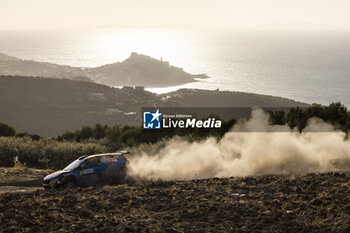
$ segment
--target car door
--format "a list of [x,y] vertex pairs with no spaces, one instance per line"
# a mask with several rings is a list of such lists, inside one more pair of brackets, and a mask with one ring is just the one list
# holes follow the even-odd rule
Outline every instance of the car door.
[[79,170],[79,174],[81,178],[82,185],[87,186],[95,185],[100,181],[99,170],[100,162],[100,158],[98,157],[94,158],[92,158],[87,160],[81,165]]

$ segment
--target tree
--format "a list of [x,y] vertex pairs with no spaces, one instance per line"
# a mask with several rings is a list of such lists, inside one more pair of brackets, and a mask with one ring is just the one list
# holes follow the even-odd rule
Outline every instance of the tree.
[[0,122],[0,136],[10,137],[11,136],[15,136],[16,131],[10,126],[6,124]]

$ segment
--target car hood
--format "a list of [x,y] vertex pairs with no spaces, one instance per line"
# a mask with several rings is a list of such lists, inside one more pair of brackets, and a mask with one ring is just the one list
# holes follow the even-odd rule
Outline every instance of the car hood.
[[48,175],[43,179],[45,180],[49,180],[57,177],[63,174],[67,173],[67,171],[62,170],[58,170],[60,171],[57,171]]

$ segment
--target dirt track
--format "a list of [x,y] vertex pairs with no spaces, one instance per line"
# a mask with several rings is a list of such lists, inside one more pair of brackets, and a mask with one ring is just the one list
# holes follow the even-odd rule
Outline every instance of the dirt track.
[[272,176],[220,179],[213,179],[190,181],[166,182],[149,182],[126,185],[100,187],[59,191],[49,191],[39,190],[34,192],[6,193],[0,195],[0,231],[9,232],[15,231],[38,232],[58,231],[65,232],[127,232],[131,231],[152,232],[220,232],[234,231],[243,232],[350,232],[350,174],[330,173],[327,174],[311,174],[303,176]]
[[46,170],[23,167],[8,168],[0,167],[0,194],[4,193],[13,192],[21,192],[30,191],[43,190],[41,183],[44,176],[52,172],[51,170]]
[[30,191],[43,190],[43,188],[41,187],[28,187],[22,186],[24,187],[18,186],[0,186],[0,194],[4,193],[13,192],[21,192]]

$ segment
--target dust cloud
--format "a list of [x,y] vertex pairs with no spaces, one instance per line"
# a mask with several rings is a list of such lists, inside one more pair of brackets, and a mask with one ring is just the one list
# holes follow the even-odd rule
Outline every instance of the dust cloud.
[[342,170],[350,168],[350,141],[345,139],[345,133],[336,130],[330,125],[318,119],[311,119],[303,132],[299,133],[296,129],[292,129],[287,126],[273,126],[269,124],[268,115],[263,110],[258,109],[253,111],[252,116],[249,120],[238,122],[219,142],[214,138],[210,138],[204,141],[191,143],[179,138],[175,138],[168,141],[165,146],[155,145],[147,150],[137,152],[130,159],[129,175],[136,178],[144,179],[181,180],[217,177],[245,176],[269,174],[296,174],[312,172],[322,172]]

